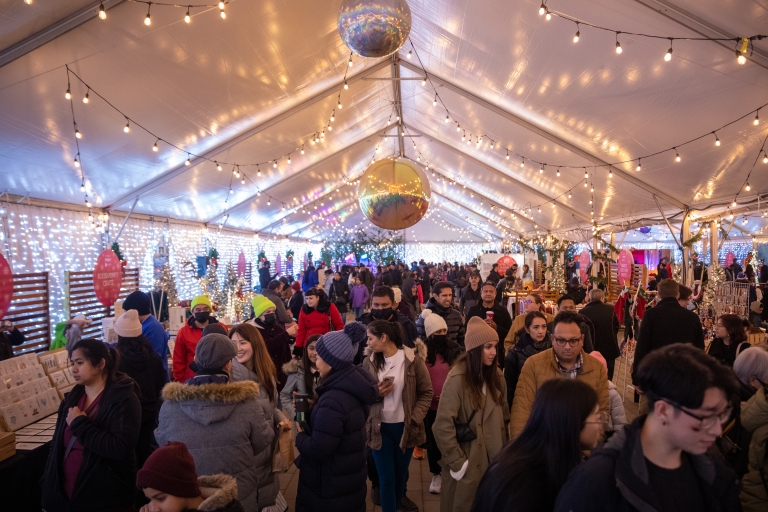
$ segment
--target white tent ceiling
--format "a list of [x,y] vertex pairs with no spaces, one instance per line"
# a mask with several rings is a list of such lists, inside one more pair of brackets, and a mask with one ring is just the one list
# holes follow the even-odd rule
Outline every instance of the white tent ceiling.
[[[588,227],[593,216],[601,224],[641,223],[660,218],[656,199],[668,215],[688,207],[700,216],[724,211],[738,192],[740,209],[768,190],[768,165],[757,162],[747,193],[742,186],[768,133],[768,108],[758,126],[752,124],[755,109],[768,102],[768,40],[753,41],[754,52],[744,66],[736,62],[733,42],[674,40],[674,58],[663,61],[670,41],[621,34],[622,55],[615,54],[615,34],[581,25],[579,43],[572,43],[576,23],[557,17],[548,22],[538,15],[539,0],[409,0],[413,16],[411,39],[394,60],[353,58],[354,66],[347,67],[349,51],[337,34],[338,1],[230,1],[222,20],[216,7],[193,9],[191,24],[183,22],[184,9],[153,5],[151,26],[143,25],[147,4],[121,0],[105,1],[107,20],[97,18],[98,0],[0,0],[0,191],[69,203],[83,204],[71,110],[82,133],[79,150],[93,207],[127,210],[135,203],[136,212],[314,239],[360,224],[364,217],[356,205],[355,188],[344,183],[359,176],[374,156],[383,157],[400,151],[395,117],[400,108],[406,128],[404,155],[434,167],[432,214],[405,233],[409,241],[478,241],[492,237]],[[621,31],[679,37],[745,37],[768,32],[768,0],[550,0],[547,7],[588,23]],[[87,106],[81,101],[88,88],[71,76],[72,104],[64,99],[68,76],[65,65],[93,89]],[[638,173],[636,158],[679,145],[680,163],[674,161],[675,151],[644,159]],[[746,114],[745,118],[716,133],[722,144],[716,148],[712,131]],[[232,174],[233,163],[242,164],[246,184]],[[312,145],[309,141],[325,129],[325,141]],[[133,120],[129,134],[123,132],[126,121],[121,112]],[[762,226],[755,220],[747,227],[753,233]],[[431,82],[421,85],[422,66]],[[212,161],[230,163],[220,172]],[[325,128],[335,108],[332,132]],[[613,178],[604,163],[626,162],[612,167]],[[349,90],[341,88],[346,71]]]

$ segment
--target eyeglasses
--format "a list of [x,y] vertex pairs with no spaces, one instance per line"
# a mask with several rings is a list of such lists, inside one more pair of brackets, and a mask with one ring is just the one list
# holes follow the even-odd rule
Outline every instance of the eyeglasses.
[[661,399],[676,409],[693,418],[700,422],[699,428],[707,429],[712,427],[719,422],[722,426],[730,420],[733,410],[733,408],[729,405],[722,413],[705,416],[699,416],[685,409],[677,403],[667,399]]
[[582,341],[582,337],[569,339],[554,337],[554,341],[557,345],[561,347],[565,347],[566,343],[572,347],[576,346]]

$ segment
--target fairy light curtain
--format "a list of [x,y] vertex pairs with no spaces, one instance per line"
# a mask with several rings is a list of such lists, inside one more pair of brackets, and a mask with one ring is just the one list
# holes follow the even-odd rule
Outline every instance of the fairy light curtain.
[[[99,254],[105,247],[101,233],[97,233],[82,212],[15,204],[3,205],[8,231],[0,233],[0,245],[11,263],[14,273],[39,272],[48,271],[50,276],[50,315],[53,324],[65,319],[64,305],[65,291],[65,271],[92,270]],[[255,263],[259,252],[263,250],[271,261],[291,248],[299,256],[309,251],[320,254],[320,245],[282,239],[273,240],[262,236],[242,234],[224,230],[219,234],[218,228],[204,229],[190,225],[170,222],[129,219],[118,241],[129,267],[140,267],[141,289],[147,291],[152,287],[154,270],[153,257],[164,234],[180,298],[188,300],[199,293],[198,281],[184,267],[185,262],[195,262],[195,257],[206,254],[206,237],[219,253],[218,275],[222,281],[225,277],[227,261],[236,263],[241,250],[248,260]],[[114,214],[111,221],[113,237],[125,217]],[[254,271],[259,267],[253,264]]]

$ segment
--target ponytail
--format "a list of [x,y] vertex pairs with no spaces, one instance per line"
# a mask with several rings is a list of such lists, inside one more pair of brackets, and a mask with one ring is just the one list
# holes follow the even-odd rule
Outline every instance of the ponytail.
[[68,353],[71,360],[73,350],[80,350],[92,366],[98,367],[103,359],[105,363],[102,372],[106,382],[105,388],[109,387],[125,376],[119,370],[120,354],[114,347],[109,347],[101,341],[90,338],[85,338],[77,342]]

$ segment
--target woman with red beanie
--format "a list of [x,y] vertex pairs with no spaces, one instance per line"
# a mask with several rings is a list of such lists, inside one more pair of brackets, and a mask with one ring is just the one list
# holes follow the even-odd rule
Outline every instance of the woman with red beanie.
[[234,477],[224,474],[197,477],[194,461],[185,444],[178,442],[170,442],[152,453],[137,475],[136,486],[142,490],[150,502],[141,508],[140,512],[182,512],[196,510],[203,510],[211,512],[243,512],[243,508],[237,500],[237,485]]

